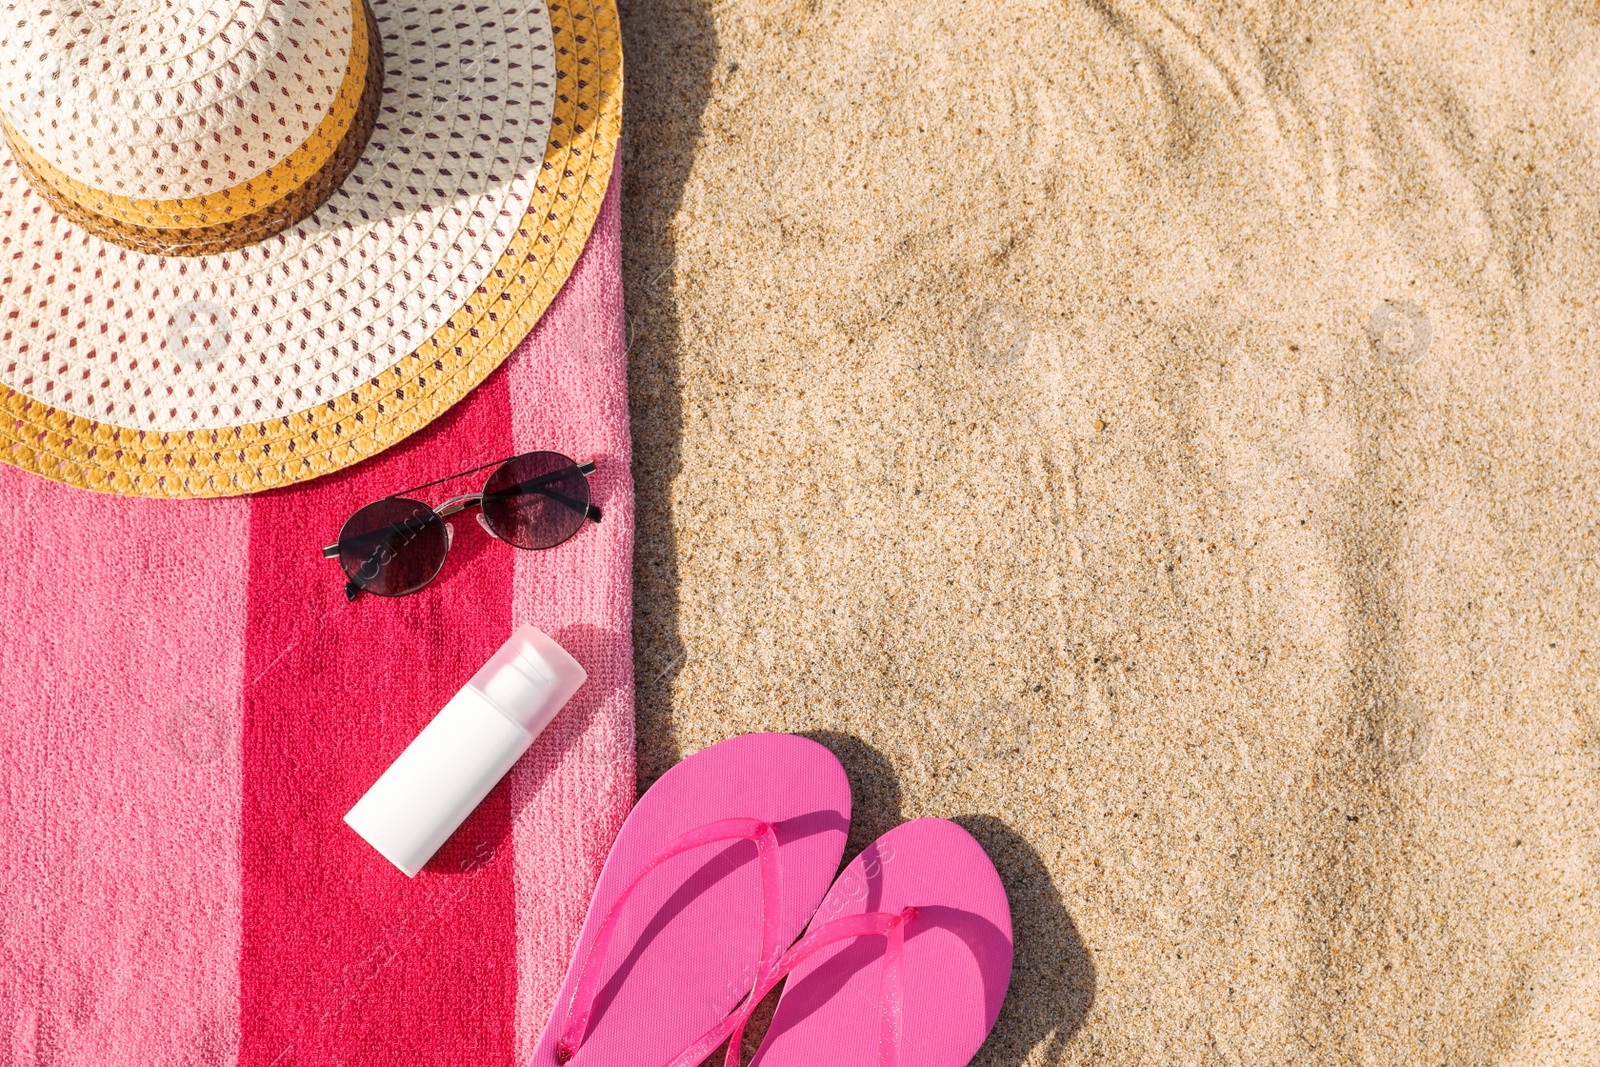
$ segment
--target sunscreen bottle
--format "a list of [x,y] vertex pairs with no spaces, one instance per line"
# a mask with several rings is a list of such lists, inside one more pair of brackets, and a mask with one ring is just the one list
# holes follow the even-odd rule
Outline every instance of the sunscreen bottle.
[[417,873],[516,762],[587,678],[583,667],[551,638],[530,625],[522,625],[428,724],[345,816],[345,823],[409,877]]

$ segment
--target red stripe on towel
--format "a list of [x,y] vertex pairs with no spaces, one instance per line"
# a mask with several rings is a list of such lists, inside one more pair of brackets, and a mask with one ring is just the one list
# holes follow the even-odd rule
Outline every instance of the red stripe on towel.
[[[324,1064],[507,1065],[512,1059],[517,976],[507,789],[498,787],[423,873],[409,880],[343,824],[342,815],[510,632],[515,551],[485,536],[471,513],[452,519],[456,539],[443,573],[422,593],[394,600],[367,595],[346,603],[341,571],[319,553],[354,509],[391,492],[513,452],[510,403],[504,375],[497,372],[463,402],[414,438],[351,470],[253,499],[250,520],[250,590],[243,733],[242,872],[243,925],[240,964],[240,1063],[254,1067]],[[416,494],[430,504],[480,487],[486,472]]]

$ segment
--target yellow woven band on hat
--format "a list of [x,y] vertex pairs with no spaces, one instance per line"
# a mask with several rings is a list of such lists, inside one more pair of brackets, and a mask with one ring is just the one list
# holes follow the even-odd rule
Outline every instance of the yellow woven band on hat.
[[119,245],[150,254],[199,255],[234,250],[263,239],[311,215],[355,165],[375,123],[382,90],[383,53],[375,22],[364,0],[353,0],[349,66],[333,102],[318,125],[297,149],[260,174],[218,192],[176,199],[130,198],[96,189],[65,174],[26,143],[11,123],[0,116],[0,125],[21,171],[53,207],[94,234]]

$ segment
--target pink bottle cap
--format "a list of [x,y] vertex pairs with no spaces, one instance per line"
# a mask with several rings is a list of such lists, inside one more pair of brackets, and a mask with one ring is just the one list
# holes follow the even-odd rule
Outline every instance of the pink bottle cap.
[[555,641],[531,625],[522,625],[469,681],[467,685],[479,693],[511,720],[533,735],[539,734],[588,677],[584,668]]

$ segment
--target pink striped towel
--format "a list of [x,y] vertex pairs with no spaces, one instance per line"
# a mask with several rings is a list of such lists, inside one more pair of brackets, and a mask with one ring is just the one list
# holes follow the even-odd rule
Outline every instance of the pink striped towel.
[[[535,331],[482,386],[430,428],[358,468],[257,497],[181,503],[97,496],[0,466],[0,620],[0,1065],[472,1065],[502,1067],[525,1058],[544,1021],[605,850],[634,796],[630,607],[633,516],[620,272],[617,171],[603,210],[574,275]],[[589,683],[429,867],[409,881],[342,824],[342,814],[455,690],[524,621],[550,632],[588,668]],[[409,485],[535,447],[596,460],[595,495],[605,519],[552,552],[521,552],[488,539],[473,521],[456,522],[455,547],[440,579],[413,598],[345,601],[339,569],[319,554],[354,508]]]

